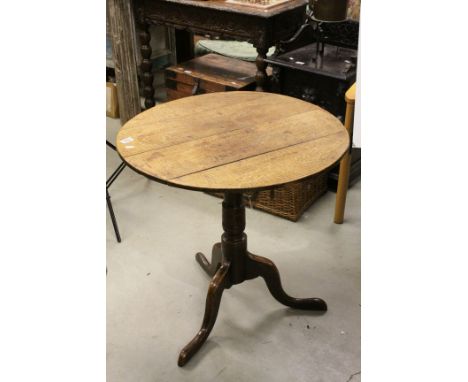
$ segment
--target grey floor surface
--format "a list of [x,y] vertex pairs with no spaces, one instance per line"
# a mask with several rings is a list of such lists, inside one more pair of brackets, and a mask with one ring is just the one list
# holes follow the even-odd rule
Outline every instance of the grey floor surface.
[[[199,330],[203,316],[209,279],[200,269],[194,258],[196,252],[210,253],[212,244],[219,241],[221,233],[221,200],[202,193],[173,188],[153,182],[127,168],[109,190],[122,236],[122,244],[116,242],[110,219],[107,217],[107,381],[112,382],[198,381],[257,381],[360,382],[360,182],[348,192],[345,224],[333,225],[335,194],[329,192],[310,208],[298,223],[293,223],[259,211],[247,209],[247,233],[250,252],[273,259],[280,271],[285,292],[297,297],[321,297],[327,301],[329,309],[325,314],[293,310],[283,306],[271,297],[262,279],[255,279],[233,287],[224,293],[216,324],[207,342],[195,357],[182,369],[176,365],[178,353]],[[121,163],[116,153],[107,148],[107,175]],[[113,143],[120,121],[107,118],[107,136]]]

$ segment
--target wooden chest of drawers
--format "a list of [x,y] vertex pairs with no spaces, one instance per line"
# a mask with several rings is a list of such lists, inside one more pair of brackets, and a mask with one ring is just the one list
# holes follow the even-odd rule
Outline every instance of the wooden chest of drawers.
[[254,63],[239,60],[215,54],[208,54],[167,68],[165,72],[165,81],[168,101],[197,94],[225,91],[238,90],[255,90],[255,81],[256,67]]

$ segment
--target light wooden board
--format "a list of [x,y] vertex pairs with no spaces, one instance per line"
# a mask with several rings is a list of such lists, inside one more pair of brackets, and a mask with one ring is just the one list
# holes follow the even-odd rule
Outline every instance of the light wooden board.
[[264,189],[306,178],[327,169],[339,160],[349,146],[349,137],[342,123],[329,113],[315,105],[289,97],[270,93],[234,91],[188,97],[157,106],[138,115],[123,126],[117,135],[117,149],[124,160],[134,169],[154,179],[180,187],[203,190],[235,190]]
[[140,102],[136,56],[136,47],[135,24],[132,0],[108,0],[107,5],[109,13],[109,22],[111,31],[113,56],[115,73],[116,77],[120,119],[123,124],[141,111]]
[[356,83],[354,83],[347,91],[345,95],[346,102],[349,103],[353,103],[355,102],[356,94]]
[[166,69],[166,72],[170,72],[174,75],[173,79],[193,86],[195,79],[200,79],[218,86],[214,90],[219,90],[220,87],[227,86],[238,89],[249,85],[254,82],[257,69],[254,63],[210,53],[193,59],[189,61],[185,62],[181,65],[175,65]]

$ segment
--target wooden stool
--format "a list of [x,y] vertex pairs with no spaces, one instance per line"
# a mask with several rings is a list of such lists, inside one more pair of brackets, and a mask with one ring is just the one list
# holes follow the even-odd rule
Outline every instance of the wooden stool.
[[350,148],[340,161],[340,165],[336,198],[334,221],[337,225],[343,223],[347,192],[349,180],[349,176],[351,160],[351,155],[353,132],[354,118],[355,100],[356,84],[353,84],[348,90],[345,95],[345,99],[347,104],[345,119],[345,125],[350,137]]

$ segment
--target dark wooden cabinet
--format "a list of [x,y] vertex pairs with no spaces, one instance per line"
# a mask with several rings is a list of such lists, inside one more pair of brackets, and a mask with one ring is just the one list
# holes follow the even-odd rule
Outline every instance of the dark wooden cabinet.
[[[278,54],[265,60],[273,68],[272,85],[272,91],[304,100],[318,105],[331,113],[344,122],[346,106],[345,93],[356,80],[357,70],[357,54],[359,23],[354,21],[320,24],[320,35],[309,20],[291,40],[281,45]],[[352,153],[350,178],[349,185],[351,186],[360,176],[360,148],[353,148]],[[338,175],[338,169],[336,168],[330,172],[328,185],[330,190],[336,191]]]
[[265,60],[273,67],[272,91],[304,100],[318,105],[327,110],[343,121],[346,107],[344,97],[346,91],[356,80],[356,72],[357,50],[326,44],[323,53],[317,56],[316,50],[317,43],[313,43]]

